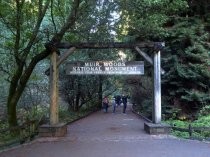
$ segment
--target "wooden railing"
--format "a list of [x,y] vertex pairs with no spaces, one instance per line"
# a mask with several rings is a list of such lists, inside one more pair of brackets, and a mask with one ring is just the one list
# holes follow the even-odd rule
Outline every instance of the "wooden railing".
[[[189,128],[182,128],[174,126],[172,126],[172,129],[176,131],[185,132],[187,132],[189,134],[189,138],[192,139],[196,138],[193,136],[194,131],[195,132],[200,133],[204,131],[208,131],[210,135],[210,127],[193,127],[190,123],[188,127]],[[200,137],[195,137],[198,138]]]

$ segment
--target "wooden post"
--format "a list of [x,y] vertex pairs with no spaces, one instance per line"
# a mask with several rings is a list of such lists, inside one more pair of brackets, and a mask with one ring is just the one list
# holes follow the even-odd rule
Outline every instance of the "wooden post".
[[191,124],[190,123],[188,128],[189,130],[189,138],[192,138],[192,132],[193,132]]
[[153,123],[157,124],[161,123],[161,68],[160,51],[155,51],[154,53],[153,64],[154,68],[153,69],[153,118],[152,116]]
[[39,127],[39,136],[42,137],[62,137],[66,135],[67,131],[67,127],[66,123],[59,123],[59,118],[58,111],[59,113],[58,103],[58,78],[59,74],[58,69],[58,57],[57,52],[53,51],[51,57],[50,74],[49,78],[50,82],[50,124],[44,124]]
[[54,125],[58,124],[59,121],[58,116],[58,72],[57,63],[58,57],[56,52],[53,52],[51,56],[51,60],[50,73],[50,125]]

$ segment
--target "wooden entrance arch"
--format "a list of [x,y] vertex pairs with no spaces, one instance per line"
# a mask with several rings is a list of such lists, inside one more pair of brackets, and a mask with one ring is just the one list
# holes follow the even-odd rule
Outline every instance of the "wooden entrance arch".
[[[69,43],[65,42],[53,45],[48,45],[47,44],[47,48],[50,46],[50,48],[52,52],[51,57],[51,61],[50,72],[50,126],[55,126],[59,125],[58,106],[58,68],[61,63],[71,54],[77,49],[100,49],[117,48],[130,49],[134,49],[148,62],[152,65],[153,65],[153,108],[152,123],[155,124],[161,124],[161,73],[165,73],[164,72],[161,68],[161,56],[160,58],[161,51],[165,45],[165,43],[161,42],[149,42],[127,43],[120,42],[108,43],[103,43],[105,42],[97,43]],[[152,49],[154,53],[152,58],[145,53],[141,50],[143,48],[147,48]],[[67,49],[65,53],[61,56],[58,56],[58,50],[60,49]]]

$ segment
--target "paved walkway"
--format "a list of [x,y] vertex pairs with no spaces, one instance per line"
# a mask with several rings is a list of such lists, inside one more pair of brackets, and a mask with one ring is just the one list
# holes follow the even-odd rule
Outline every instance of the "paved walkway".
[[66,137],[62,138],[41,138],[37,139],[30,144],[23,145],[14,149],[0,153],[0,157],[210,157],[210,143],[206,143],[198,141],[186,140],[178,139],[172,136],[160,135],[149,135],[144,132],[143,127],[143,121],[135,115],[129,111],[125,114],[121,114],[122,107],[117,107],[117,113],[114,114],[110,112],[108,113],[104,113],[101,111],[95,113],[86,118],[80,120],[73,123],[68,126],[68,133]]

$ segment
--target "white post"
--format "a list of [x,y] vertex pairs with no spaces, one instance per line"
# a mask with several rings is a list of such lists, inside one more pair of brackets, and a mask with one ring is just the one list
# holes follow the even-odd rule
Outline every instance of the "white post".
[[160,55],[160,51],[155,51],[154,53],[153,64],[154,62],[153,75],[153,87],[154,85],[153,90],[153,115],[152,120],[153,118],[153,123],[157,124],[160,123],[161,123],[161,64]]

